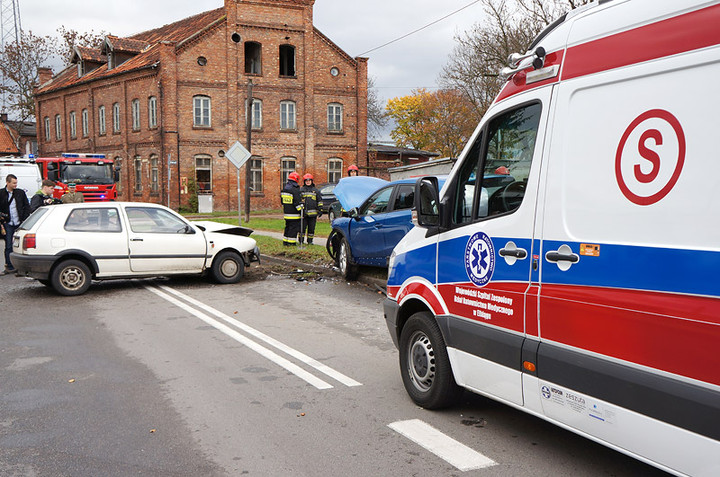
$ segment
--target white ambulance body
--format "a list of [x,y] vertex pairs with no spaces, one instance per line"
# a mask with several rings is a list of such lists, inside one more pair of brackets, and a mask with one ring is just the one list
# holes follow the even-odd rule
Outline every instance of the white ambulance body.
[[[514,406],[677,475],[720,476],[720,92],[720,3],[691,0],[617,0],[601,2],[571,12],[540,35],[485,115],[439,195],[430,178],[419,181],[415,196],[419,224],[396,247],[390,262],[385,317],[399,351],[403,382],[413,401],[430,409],[447,405],[462,387]],[[509,174],[515,181],[496,190],[485,177]],[[488,206],[478,207],[485,194]]]

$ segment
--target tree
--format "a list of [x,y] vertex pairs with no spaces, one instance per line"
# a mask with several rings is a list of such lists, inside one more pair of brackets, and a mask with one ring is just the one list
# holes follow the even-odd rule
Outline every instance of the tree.
[[57,49],[57,55],[61,57],[64,61],[65,65],[68,65],[71,53],[74,46],[81,46],[95,49],[99,49],[108,33],[101,31],[97,33],[92,30],[84,33],[80,33],[72,29],[67,29],[62,25],[57,31],[60,38]]
[[479,119],[475,113],[473,106],[460,91],[445,89],[431,93],[423,89],[417,89],[410,95],[389,100],[387,107],[388,115],[395,120],[396,125],[390,134],[398,146],[439,152],[442,156],[457,157],[472,133]]
[[19,41],[6,45],[4,50],[0,51],[0,68],[4,81],[0,86],[0,90],[5,97],[6,107],[23,121],[34,118],[35,110],[33,91],[33,87],[38,84],[38,67],[44,66],[56,51],[57,40],[48,36],[35,36],[30,32],[21,32]]
[[380,135],[387,124],[387,116],[384,109],[375,86],[375,77],[368,77],[368,99],[367,103],[368,115],[368,135],[371,137],[378,137]]
[[444,87],[462,91],[480,116],[484,113],[497,95],[504,83],[499,76],[501,69],[506,66],[508,56],[513,53],[524,53],[535,37],[543,28],[567,11],[589,2],[589,0],[483,0],[488,17],[487,23],[477,23],[467,31],[455,37],[456,44],[448,62],[441,73],[440,84]]

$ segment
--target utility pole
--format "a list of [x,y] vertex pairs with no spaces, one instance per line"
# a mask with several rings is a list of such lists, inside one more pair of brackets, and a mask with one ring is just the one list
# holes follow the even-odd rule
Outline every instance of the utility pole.
[[[22,32],[20,19],[19,0],[0,0],[0,48],[4,51],[6,47],[12,44],[19,44]],[[4,113],[7,109],[6,96],[3,92],[2,97],[1,109]],[[8,79],[3,74],[0,80],[3,86],[7,86]]]
[[[250,152],[252,152],[251,146],[252,132],[252,122],[253,100],[253,86],[252,79],[248,79],[247,92],[247,107],[246,130],[246,149]],[[246,167],[245,190],[245,218],[246,224],[250,219],[250,192],[251,170],[251,165],[252,157],[246,162],[245,169]]]

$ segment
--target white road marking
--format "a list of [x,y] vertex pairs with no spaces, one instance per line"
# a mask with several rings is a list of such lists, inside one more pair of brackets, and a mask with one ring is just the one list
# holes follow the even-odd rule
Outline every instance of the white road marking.
[[283,357],[244,336],[237,331],[180,301],[164,292],[146,284],[144,287],[148,290],[171,303],[199,318],[208,324],[256,352],[262,356],[278,365],[319,389],[328,389],[333,387],[333,386],[301,368]]
[[496,462],[446,435],[419,419],[403,421],[397,421],[387,426],[416,443],[462,471],[466,471],[484,468],[496,465]]
[[363,384],[335,370],[295,349],[290,347],[230,316],[183,293],[163,285],[159,285],[160,288],[212,314],[239,329],[263,341],[281,351],[314,368],[328,376],[349,387],[358,386]]

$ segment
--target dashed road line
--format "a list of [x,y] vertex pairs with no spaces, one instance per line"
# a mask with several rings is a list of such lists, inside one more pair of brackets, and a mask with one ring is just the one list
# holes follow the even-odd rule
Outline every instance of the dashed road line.
[[389,424],[389,427],[447,462],[462,471],[474,470],[497,465],[497,463],[491,459],[448,436],[421,420],[413,419],[414,420],[399,421]]

